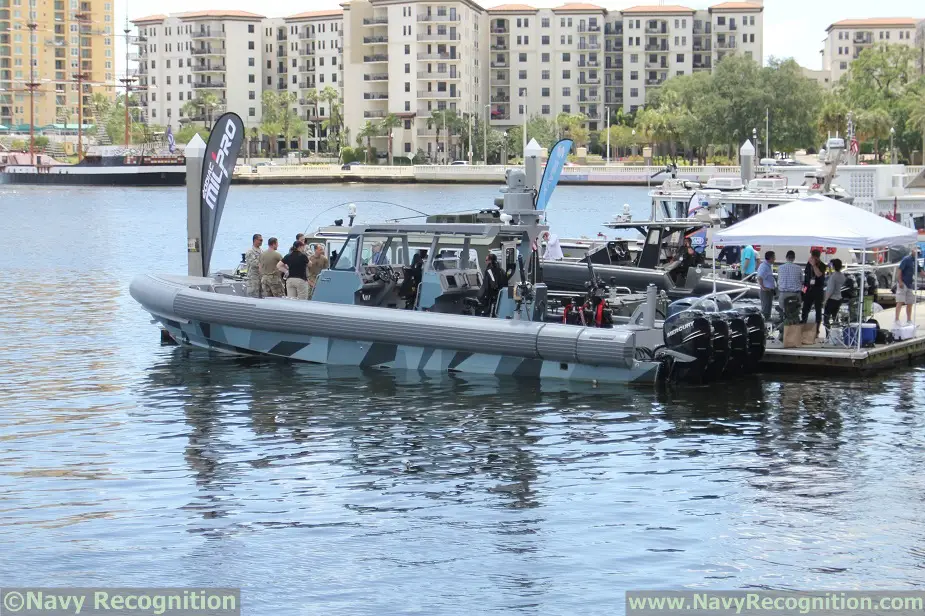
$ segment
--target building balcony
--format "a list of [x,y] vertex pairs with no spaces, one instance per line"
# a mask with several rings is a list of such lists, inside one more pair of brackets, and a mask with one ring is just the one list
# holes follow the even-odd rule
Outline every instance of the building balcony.
[[645,52],[660,53],[668,53],[669,49],[667,44],[649,44],[645,45]]
[[710,23],[706,23],[705,25],[700,26],[694,25],[693,30],[693,34],[696,36],[705,34],[709,35],[712,31],[712,27]]
[[510,102],[510,98],[509,94],[496,92],[491,94],[490,98],[491,102]]
[[315,89],[317,83],[313,80],[309,80],[307,81],[300,81],[298,84],[299,89],[304,90],[311,89]]
[[600,84],[601,80],[600,74],[595,77],[588,76],[579,78],[578,82],[580,85],[584,84],[588,84],[593,85]]
[[667,62],[654,62],[646,61],[645,64],[645,69],[650,70],[658,70],[656,69],[667,70],[669,67]]
[[190,36],[194,39],[225,39],[225,32],[219,31],[206,30],[204,31],[194,31]]
[[645,27],[645,34],[660,37],[668,35],[667,28],[668,27],[664,26],[659,27]]
[[420,99],[457,99],[461,98],[461,91],[452,92],[448,91],[418,91],[416,96]]
[[461,56],[457,54],[456,56],[446,53],[431,53],[421,52],[417,54],[417,60],[439,60],[451,62],[457,62],[461,60]]
[[315,72],[316,68],[314,64],[300,64],[297,68],[297,72],[302,74],[311,73]]
[[580,61],[577,66],[580,68],[600,68],[600,62],[596,60],[594,61],[589,60],[584,62]]
[[363,117],[368,119],[375,118],[384,118],[388,113],[384,110],[365,110],[363,113]]
[[385,16],[379,16],[381,17],[364,18],[362,22],[363,26],[367,26],[388,25],[388,18]]
[[420,71],[416,74],[419,79],[432,80],[461,80],[461,74],[457,72],[443,71],[445,72],[425,71]]
[[364,92],[363,96],[364,100],[388,100],[389,97],[387,92]]
[[707,52],[711,51],[712,45],[708,42],[701,44],[694,44],[693,49],[694,52]]
[[490,27],[490,34],[505,34],[503,35],[509,34],[510,31],[508,27],[504,26],[494,26]]
[[363,59],[364,63],[383,63],[388,62],[388,54],[377,54],[373,55],[364,56]]
[[601,28],[600,25],[589,25],[582,27],[580,24],[577,30],[579,34],[580,33],[593,32],[600,32]]
[[510,120],[510,110],[506,107],[492,107],[490,114],[491,116],[491,120]]
[[660,85],[666,80],[663,78],[660,79],[658,78],[654,79],[646,79],[645,82],[646,86],[651,87],[655,87]]
[[202,82],[194,83],[193,86],[194,89],[222,89],[226,87],[225,82],[211,81],[213,82]]
[[417,36],[417,41],[422,42],[435,41],[433,42],[456,41],[461,41],[461,34],[457,33],[456,34],[446,33],[441,34],[437,33],[419,33]]
[[856,32],[852,41],[856,45],[861,45],[865,46],[872,45],[874,41],[872,34],[868,33],[865,35],[860,35]]
[[366,45],[384,44],[388,43],[388,36],[371,36],[369,37],[363,37],[363,44]]
[[207,56],[225,56],[225,50],[220,48],[206,48],[204,49],[200,48],[191,50],[191,55],[196,56],[200,55]]
[[227,69],[226,65],[222,63],[223,64],[208,64],[204,66],[200,65],[198,66],[194,66],[190,69],[192,73],[224,73]]
[[417,22],[442,23],[459,23],[461,20],[459,15],[450,15],[449,13],[439,14],[428,14],[417,14]]
[[387,81],[389,77],[389,73],[377,73],[373,74],[364,74],[364,81]]
[[610,36],[614,36],[623,35],[624,31],[622,24],[605,24],[604,30],[604,34]]
[[510,51],[510,46],[505,42],[501,43],[495,42],[490,45],[490,51]]
[[490,68],[503,69],[508,69],[510,65],[508,60],[492,60],[490,63]]
[[601,50],[602,46],[600,42],[590,42],[582,44],[580,43],[578,46],[579,51],[590,50]]
[[716,50],[732,50],[736,48],[736,43],[735,39],[731,39],[724,41],[718,41],[716,45]]

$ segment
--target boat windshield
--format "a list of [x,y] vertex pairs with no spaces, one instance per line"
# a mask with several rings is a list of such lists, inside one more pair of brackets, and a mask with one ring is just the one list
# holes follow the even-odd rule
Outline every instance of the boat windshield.
[[353,270],[356,257],[359,237],[349,237],[346,241],[338,253],[338,257],[332,269],[336,270],[347,271]]

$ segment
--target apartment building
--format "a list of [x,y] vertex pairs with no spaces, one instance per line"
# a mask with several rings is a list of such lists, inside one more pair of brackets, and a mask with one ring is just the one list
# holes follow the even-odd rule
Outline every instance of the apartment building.
[[[78,96],[82,99],[84,123],[92,123],[93,112],[92,97],[97,92],[113,98],[114,66],[113,48],[114,30],[113,0],[0,0],[0,125],[27,130],[30,119],[29,83],[34,83],[34,123],[38,127],[66,123],[75,127],[78,119]],[[77,74],[81,75],[82,93],[78,93]]]
[[487,102],[488,89],[485,74],[488,59],[487,42],[488,19],[485,10],[470,0],[436,2],[423,0],[353,0],[344,7],[344,93],[346,125],[354,139],[368,122],[380,120],[390,114],[399,118],[400,124],[371,142],[383,156],[388,149],[390,140],[393,156],[410,156],[422,150],[433,159],[448,160],[451,155],[462,156],[445,137],[444,128],[431,120],[435,111],[453,110],[460,116],[477,116]]
[[850,65],[860,54],[865,49],[878,45],[896,44],[916,47],[916,31],[920,20],[915,18],[873,18],[869,19],[849,19],[835,22],[826,29],[827,34],[822,51],[822,71],[829,74],[831,83],[837,82],[848,70]]
[[489,9],[490,50],[489,81],[492,125],[503,127],[520,125],[526,117],[538,115],[552,119],[560,113],[581,113],[589,117],[589,128],[596,130],[598,121],[602,118],[604,101],[604,30],[606,11],[601,7],[589,4],[568,4],[552,9],[539,9],[525,5],[509,5]]
[[[262,68],[261,59],[262,28],[264,16],[242,11],[197,11],[170,15],[154,15],[133,20],[138,30],[138,65],[137,70],[139,98],[143,118],[148,122],[177,128],[185,122],[208,122],[208,117],[216,118],[227,109],[239,113],[247,127],[258,127],[261,121]],[[211,105],[192,111],[187,103],[209,100]]]

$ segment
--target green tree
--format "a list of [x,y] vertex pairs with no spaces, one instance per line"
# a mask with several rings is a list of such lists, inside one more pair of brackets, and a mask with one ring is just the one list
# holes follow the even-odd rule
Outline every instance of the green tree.
[[360,143],[365,139],[366,143],[366,163],[370,165],[370,155],[372,151],[371,139],[381,135],[380,126],[372,121],[368,120],[360,130],[357,135],[357,142]]
[[818,121],[818,128],[821,135],[824,139],[829,134],[844,134],[847,129],[847,118],[849,111],[848,107],[842,99],[834,94],[831,94],[826,97],[819,114]]
[[328,113],[327,118],[322,121],[322,128],[326,131],[329,151],[337,152],[340,157],[340,149],[349,143],[349,133],[344,126],[343,112],[339,94],[337,90],[330,86],[326,86],[317,96],[317,101],[325,103]]
[[873,141],[876,158],[878,162],[882,162],[880,152],[879,143],[881,139],[888,138],[892,122],[890,115],[883,109],[875,108],[860,113],[857,120],[857,133],[861,141]]
[[[430,116],[426,118],[426,121],[428,129],[435,129],[436,133],[435,139],[436,145],[436,151],[440,152],[440,136],[446,122],[446,111],[444,110],[436,109],[431,111]],[[450,162],[446,158],[448,154],[446,146],[444,149],[444,163]]]
[[386,135],[388,139],[388,164],[393,165],[393,132],[395,128],[400,128],[403,121],[394,114],[390,113],[380,122],[380,129],[381,133]]
[[922,163],[919,164],[925,164],[925,96],[912,96],[907,100],[906,105],[908,116],[906,123],[909,130],[920,134],[922,148],[920,152]]

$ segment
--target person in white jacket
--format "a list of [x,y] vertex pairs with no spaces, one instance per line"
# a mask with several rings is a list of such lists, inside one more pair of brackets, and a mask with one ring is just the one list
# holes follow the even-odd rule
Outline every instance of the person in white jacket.
[[546,249],[542,259],[546,260],[562,260],[564,257],[562,249],[560,245],[558,236],[548,231],[544,232],[543,238],[546,243]]

